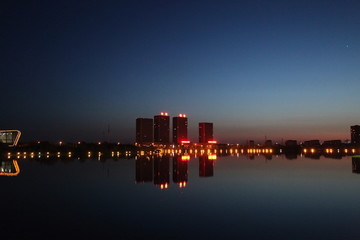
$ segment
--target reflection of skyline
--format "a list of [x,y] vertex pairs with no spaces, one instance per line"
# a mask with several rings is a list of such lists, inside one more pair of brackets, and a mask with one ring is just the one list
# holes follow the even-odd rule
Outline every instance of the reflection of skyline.
[[[205,155],[203,156],[199,156],[199,177],[210,177],[214,176],[214,161],[211,159],[209,159],[209,155]],[[211,154],[210,156],[212,156]]]
[[151,157],[147,156],[139,156],[135,161],[136,165],[135,169],[136,169],[135,177],[136,183],[152,182],[153,180],[153,160]]
[[159,157],[161,156],[155,156],[154,159],[154,184],[159,186],[161,189],[165,189],[168,188],[169,184],[170,176],[170,166],[169,157],[167,156]]
[[[150,155],[137,156],[135,162],[135,183],[152,183],[157,186],[161,189],[165,189],[169,188],[170,182],[170,167],[172,167],[172,180],[179,188],[183,188],[187,186],[188,182],[189,170],[189,162],[194,158],[187,154],[182,155],[176,155],[172,157],[168,156],[160,155],[156,155],[148,156]],[[204,155],[198,157],[199,161],[199,177],[210,177],[214,176],[214,162],[217,158],[216,155]]]
[[180,189],[182,187],[186,187],[188,180],[188,162],[190,159],[191,158],[187,155],[182,155],[184,156],[174,156],[173,159],[173,181],[174,183],[179,185]]

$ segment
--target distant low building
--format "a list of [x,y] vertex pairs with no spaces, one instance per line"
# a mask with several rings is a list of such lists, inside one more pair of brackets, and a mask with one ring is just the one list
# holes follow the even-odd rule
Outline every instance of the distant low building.
[[319,140],[308,140],[310,141],[305,141],[303,144],[304,147],[320,147],[321,145]]
[[324,147],[333,147],[331,148],[341,147],[342,145],[342,144],[341,140],[327,140],[329,141],[324,141],[322,145]]
[[247,146],[250,148],[254,148],[255,147],[255,143],[254,140],[250,140],[247,142]]
[[297,140],[286,140],[285,142],[285,146],[288,147],[295,147],[299,144],[297,144]]
[[273,145],[272,140],[266,140],[264,143],[264,147],[272,147]]
[[21,135],[21,132],[18,130],[0,130],[0,143],[8,146],[12,147],[17,145]]

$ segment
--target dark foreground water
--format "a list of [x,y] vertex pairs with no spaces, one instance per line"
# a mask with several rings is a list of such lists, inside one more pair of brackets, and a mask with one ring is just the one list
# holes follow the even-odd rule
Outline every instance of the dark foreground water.
[[253,160],[241,154],[239,157],[217,157],[216,161],[211,157],[193,158],[189,160],[185,157],[123,159],[99,161],[95,159],[79,160],[49,160],[37,161],[29,159],[17,160],[21,172],[16,176],[0,176],[1,193],[0,198],[1,221],[0,229],[1,239],[84,239],[88,238],[113,239],[360,239],[360,175],[356,173],[356,160],[349,157],[338,159],[325,158],[315,159],[299,157],[290,161],[282,156],[273,156],[271,160],[257,155]]

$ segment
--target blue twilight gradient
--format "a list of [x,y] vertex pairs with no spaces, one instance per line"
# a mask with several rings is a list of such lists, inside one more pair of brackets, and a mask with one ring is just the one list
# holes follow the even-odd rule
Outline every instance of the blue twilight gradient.
[[349,138],[349,126],[360,123],[359,93],[360,85],[360,1],[254,1],[108,1],[104,3],[100,1],[10,1],[0,3],[1,29],[0,76],[2,84],[2,115],[0,119],[0,129],[16,128],[24,131],[23,140],[79,140],[94,141],[106,139],[109,125],[111,141],[134,142],[136,117],[151,117],[161,111],[167,111],[171,114],[186,113],[189,117],[191,140],[197,141],[197,124],[201,121],[214,122],[216,138],[222,142],[242,142],[250,138],[261,141],[266,137],[277,141],[290,138],[301,140],[316,138],[323,140]]

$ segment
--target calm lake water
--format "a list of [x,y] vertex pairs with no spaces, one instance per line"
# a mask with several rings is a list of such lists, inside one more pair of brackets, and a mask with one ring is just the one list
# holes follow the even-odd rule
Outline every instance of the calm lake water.
[[192,158],[183,157],[123,159],[109,159],[100,161],[96,159],[77,160],[41,160],[21,159],[17,161],[21,172],[16,176],[0,176],[1,196],[1,239],[67,239],[96,237],[103,239],[347,239],[360,239],[358,224],[360,217],[360,175],[353,172],[353,165],[357,160],[350,157],[339,159],[324,158],[314,159],[299,156],[295,159],[289,160],[283,156],[273,156],[271,160],[259,155],[251,159],[245,155],[220,157],[215,160],[213,156]]

